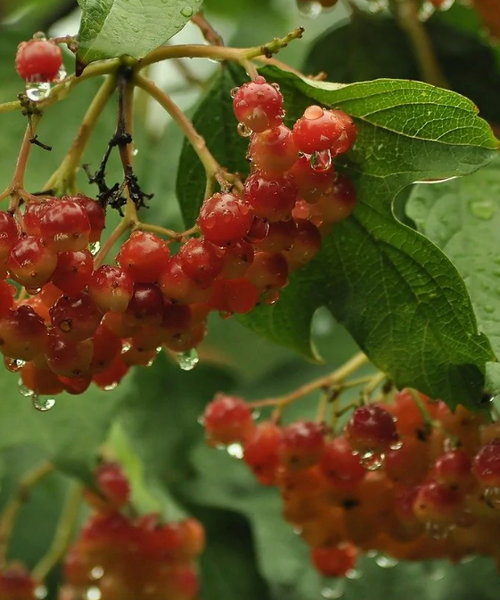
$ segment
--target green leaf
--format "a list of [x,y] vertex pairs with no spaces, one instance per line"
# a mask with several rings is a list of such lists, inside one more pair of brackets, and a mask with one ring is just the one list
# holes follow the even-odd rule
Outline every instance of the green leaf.
[[[348,22],[330,29],[315,41],[306,59],[303,71],[307,73],[325,72],[329,80],[347,83],[384,77],[391,78],[419,79],[421,75],[408,37],[393,17],[372,15],[356,10]],[[470,32],[461,31],[441,20],[433,18],[425,22],[424,26],[431,42],[438,62],[451,88],[473,100],[479,107],[485,118],[498,122],[500,118],[499,106],[494,94],[500,85],[500,71],[494,51],[485,38]],[[381,44],[379,40],[390,40],[390,44]]]
[[[452,406],[458,403],[472,406],[481,399],[486,362],[493,358],[487,339],[478,332],[472,307],[464,284],[454,267],[432,243],[394,218],[391,205],[395,197],[406,185],[419,180],[436,180],[472,172],[492,159],[497,142],[486,122],[477,117],[474,103],[460,95],[414,81],[381,80],[344,86],[304,80],[274,68],[262,70],[271,81],[279,83],[284,94],[288,120],[292,123],[311,102],[340,107],[355,118],[358,128],[358,141],[343,167],[356,184],[359,202],[353,216],[335,227],[334,231],[324,242],[323,249],[313,262],[295,274],[276,305],[259,307],[240,321],[275,343],[292,348],[311,358],[318,358],[310,342],[310,325],[313,314],[321,306],[326,306],[347,329],[373,362],[391,377],[399,387],[414,386],[434,397],[441,397]],[[236,135],[229,90],[243,79],[240,71],[226,67],[192,119],[221,165],[245,174],[248,170],[245,158],[246,142]],[[188,225],[193,223],[203,199],[204,173],[190,146],[186,144],[180,159],[177,189],[182,210]],[[217,114],[207,119],[211,107]]]
[[440,247],[456,266],[466,284],[473,303],[480,330],[486,334],[496,355],[500,357],[500,304],[498,300],[500,293],[500,241],[498,235],[500,224],[500,160],[497,160],[487,167],[469,177],[456,179],[438,186],[419,185],[414,187],[407,205],[407,214],[416,224],[419,230]]
[[92,61],[128,55],[138,59],[167,41],[185,26],[190,19],[201,7],[203,0],[78,0],[82,11],[82,16],[78,39],[77,61],[84,66]]

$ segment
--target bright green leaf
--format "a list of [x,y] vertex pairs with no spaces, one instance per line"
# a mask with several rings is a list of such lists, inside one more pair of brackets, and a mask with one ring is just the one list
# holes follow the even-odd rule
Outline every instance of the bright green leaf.
[[[312,101],[340,107],[355,118],[358,128],[358,140],[344,167],[355,182],[360,202],[352,217],[337,226],[324,243],[322,251],[312,263],[295,274],[276,305],[259,307],[241,321],[270,340],[312,357],[317,356],[310,344],[310,322],[317,307],[327,306],[379,368],[388,373],[398,386],[414,386],[434,397],[441,397],[452,405],[461,403],[473,406],[481,397],[486,362],[493,358],[487,339],[479,334],[466,288],[453,266],[433,244],[395,219],[391,207],[393,199],[402,188],[417,180],[435,180],[473,172],[492,158],[497,142],[486,122],[477,117],[474,103],[460,95],[414,81],[381,80],[344,86],[304,80],[274,68],[263,70],[269,80],[278,82],[284,94],[288,119],[293,122]],[[222,166],[245,174],[249,170],[245,159],[246,141],[236,134],[229,90],[244,79],[235,67],[226,67],[194,115],[194,121]],[[192,224],[203,200],[204,172],[191,147],[186,144],[181,157],[177,186],[180,203],[188,225]],[[206,118],[210,110],[216,111],[211,119]]]
[[84,66],[92,61],[126,55],[139,58],[161,45],[182,29],[191,18],[201,7],[203,0],[78,0],[82,11],[82,18],[78,38],[77,61]]

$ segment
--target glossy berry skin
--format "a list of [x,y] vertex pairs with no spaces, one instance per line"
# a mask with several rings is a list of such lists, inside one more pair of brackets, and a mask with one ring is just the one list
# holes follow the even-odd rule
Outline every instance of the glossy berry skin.
[[303,469],[312,466],[318,462],[322,454],[325,444],[322,426],[311,421],[299,420],[288,425],[282,429],[278,450],[278,454],[281,464],[291,469]]
[[423,522],[450,524],[455,523],[459,518],[463,509],[462,499],[460,494],[456,491],[435,481],[431,481],[420,486],[413,505],[413,510],[416,517]]
[[473,460],[473,472],[478,481],[485,487],[495,488],[500,487],[500,439],[494,439],[483,446],[475,456]]
[[90,282],[93,270],[93,258],[91,254],[88,250],[81,250],[79,251],[72,251],[62,252],[58,254],[58,259],[56,268],[51,277],[51,282],[59,289],[67,295],[73,295],[83,290]]
[[244,238],[249,231],[253,220],[253,210],[249,203],[239,196],[232,193],[218,193],[205,200],[201,208],[197,223],[206,239],[210,242],[219,246],[224,246],[232,242],[236,242]]
[[153,283],[157,281],[164,266],[170,255],[170,251],[167,243],[153,233],[149,232],[136,231],[132,233],[128,240],[124,243],[116,258],[117,263],[124,271],[130,275],[135,282],[144,283]]
[[207,240],[202,238],[190,238],[181,248],[178,255],[182,269],[200,288],[208,288],[222,271],[224,265],[223,252],[213,244]]
[[334,547],[320,547],[311,549],[311,559],[312,563],[319,573],[325,577],[341,577],[345,576],[347,572],[355,568],[358,553],[356,548],[353,544],[347,543]]
[[51,249],[46,246],[41,238],[33,236],[26,236],[19,239],[12,247],[7,260],[7,265],[12,278],[20,284],[30,288],[41,286],[48,280],[56,268],[57,262],[57,254]]
[[184,304],[197,303],[202,303],[208,300],[211,294],[211,288],[210,284],[204,289],[200,288],[190,276],[184,271],[183,262],[179,254],[170,257],[167,262],[161,275],[158,284],[163,295],[167,301],[173,301]]
[[276,476],[279,465],[278,448],[281,436],[281,430],[275,423],[269,421],[258,424],[248,436],[245,442],[243,450],[243,461],[250,467],[258,481],[263,485],[274,485],[276,482]]
[[134,282],[131,275],[127,273],[121,268],[108,265],[103,265],[92,273],[88,286],[88,291],[93,301],[100,311],[104,313],[110,311],[121,313],[125,311],[134,293]]
[[457,490],[465,491],[471,488],[473,483],[473,478],[471,470],[472,465],[470,457],[462,449],[459,449],[446,452],[437,459],[434,468],[434,476],[437,482]]
[[49,82],[56,79],[60,68],[62,64],[62,56],[61,49],[55,43],[42,39],[35,39],[19,43],[15,63],[17,73],[27,82]]
[[233,100],[233,109],[237,120],[254,132],[259,133],[272,128],[278,127],[282,123],[283,107],[283,98],[278,88],[266,82],[265,77],[258,76],[252,81],[244,84],[234,91]]
[[62,200],[53,201],[44,212],[40,219],[40,234],[47,246],[57,252],[82,250],[86,248],[89,242],[90,226],[90,222],[84,208],[78,203],[71,200]]
[[122,507],[129,501],[130,491],[130,487],[128,481],[121,468],[117,463],[103,463],[96,468],[95,479],[96,485],[102,495],[102,499],[92,493],[87,496],[87,500],[98,510],[106,512],[110,510],[118,510]]
[[75,341],[62,336],[57,330],[49,330],[47,337],[47,342],[45,355],[48,367],[56,374],[68,378],[80,377],[88,371],[92,360],[93,350],[93,342],[89,339],[82,341]]
[[246,179],[244,189],[245,199],[250,203],[254,210],[256,216],[272,222],[287,220],[290,216],[292,210],[298,197],[298,189],[290,175],[284,174],[271,177],[259,171],[255,171]]
[[278,174],[289,169],[294,164],[298,157],[298,150],[293,139],[292,133],[290,129],[284,125],[280,126],[252,136],[249,148],[249,153],[253,166],[263,172],[270,174]]
[[148,325],[155,326],[161,323],[164,304],[162,295],[159,289],[155,284],[139,283],[135,283],[132,297],[124,314],[125,322],[131,325]]
[[10,213],[4,211],[0,211],[0,259],[6,259],[12,247],[19,237],[19,231],[15,220]]
[[53,306],[49,310],[51,321],[54,328],[58,330],[60,334],[72,340],[81,341],[90,338],[101,322],[103,314],[97,309],[90,296],[87,292],[81,292],[73,296],[61,296]]
[[46,339],[46,329],[43,319],[29,306],[23,305],[12,311],[4,317],[0,319],[0,351],[6,356],[27,361],[31,360],[44,351]]
[[352,449],[355,451],[363,453],[369,451],[384,453],[399,443],[399,436],[397,432],[395,422],[391,414],[384,408],[374,404],[358,407],[352,415],[345,429],[345,435]]
[[101,237],[103,229],[105,228],[105,212],[98,202],[89,197],[82,194],[77,194],[76,196],[70,197],[66,197],[65,199],[73,201],[80,205],[84,209],[90,224],[89,243],[94,243],[99,241]]
[[337,114],[341,111],[327,110],[313,104],[306,109],[303,116],[297,120],[293,128],[293,138],[296,145],[301,152],[308,154],[329,150],[336,154],[338,153],[338,146],[343,147],[345,143],[343,136],[346,125],[344,119]]
[[334,223],[339,222],[347,218],[353,211],[356,205],[357,195],[355,187],[349,179],[343,175],[338,175],[333,185],[329,191],[320,196],[318,201],[311,207],[311,215],[327,223]]
[[230,396],[223,394],[218,394],[206,407],[203,417],[203,421],[209,445],[227,445],[236,442],[243,442],[249,434],[254,429],[254,424],[251,410],[247,403],[241,398],[234,396]]
[[334,170],[332,165],[325,169],[317,169],[313,168],[311,157],[304,155],[297,159],[288,171],[298,188],[300,198],[310,203],[314,203],[318,201],[322,195],[326,193],[332,187],[334,180]]
[[351,489],[356,486],[359,482],[365,478],[366,472],[361,463],[358,455],[354,455],[349,444],[344,436],[339,436],[326,444],[320,462],[320,467],[321,471],[332,484],[342,489]]

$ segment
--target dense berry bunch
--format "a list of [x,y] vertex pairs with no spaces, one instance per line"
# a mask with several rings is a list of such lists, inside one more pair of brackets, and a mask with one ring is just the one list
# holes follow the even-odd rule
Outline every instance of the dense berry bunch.
[[95,510],[84,526],[77,541],[68,552],[63,567],[65,583],[60,598],[70,599],[98,597],[102,600],[192,600],[198,595],[198,579],[195,560],[204,547],[204,530],[199,522],[191,518],[178,522],[163,523],[155,513],[136,518],[130,518],[125,515],[129,496],[128,482],[116,464],[105,464],[100,467],[96,476],[96,482],[99,493],[87,492],[87,500]]
[[498,539],[500,532],[500,426],[460,406],[453,414],[444,403],[404,390],[395,394],[391,400],[362,406],[354,411],[339,435],[322,424],[301,420],[282,426],[273,421],[254,422],[248,405],[243,399],[219,395],[205,408],[204,423],[210,445],[241,444],[244,461],[262,485],[273,485],[279,488],[283,504],[283,515],[311,548],[311,561],[324,576],[341,576],[354,566],[357,552],[376,551],[396,559],[417,560],[448,557],[453,563],[472,554],[491,554],[500,562]]
[[[8,369],[19,372],[24,393],[33,396],[35,407],[48,408],[53,402],[37,400],[40,396],[52,396],[64,391],[80,395],[92,382],[106,390],[116,386],[132,365],[150,365],[162,347],[181,355],[192,352],[205,337],[208,312],[217,311],[223,316],[250,312],[258,303],[275,303],[291,272],[310,261],[320,249],[322,236],[329,232],[332,224],[347,217],[355,206],[356,194],[350,180],[336,172],[331,159],[353,147],[357,129],[345,112],[310,106],[290,130],[284,123],[283,98],[277,86],[259,76],[233,91],[234,111],[242,127],[251,134],[249,148],[251,172],[241,187],[212,194],[202,205],[197,222],[199,236],[184,239],[177,254],[171,252],[170,242],[149,231],[135,230],[120,249],[113,264],[95,265],[94,255],[105,225],[105,213],[99,204],[86,196],[32,198],[20,211],[0,213],[0,348]],[[23,288],[19,294],[9,280]]]

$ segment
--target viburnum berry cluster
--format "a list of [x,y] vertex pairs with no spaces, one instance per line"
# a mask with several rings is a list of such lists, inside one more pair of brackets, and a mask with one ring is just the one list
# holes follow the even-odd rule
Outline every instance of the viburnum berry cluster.
[[357,554],[375,552],[401,560],[417,560],[447,558],[454,562],[475,554],[493,555],[500,566],[497,541],[500,534],[500,424],[481,414],[471,412],[459,405],[454,413],[441,401],[433,401],[423,394],[405,389],[385,398],[356,408],[340,432],[320,421],[297,420],[282,426],[275,418],[256,422],[253,416],[253,405],[238,397],[219,394],[207,405],[203,419],[208,444],[217,447],[240,445],[242,458],[252,471],[260,484],[275,486],[280,490],[284,517],[310,546],[312,563],[325,577],[342,576],[355,566]]
[[[40,401],[39,396],[54,396],[62,391],[81,395],[92,382],[104,389],[114,389],[132,365],[150,366],[162,347],[175,354],[189,353],[198,346],[206,334],[208,314],[214,310],[225,316],[250,312],[258,303],[275,303],[290,274],[311,260],[320,249],[322,236],[330,232],[333,224],[347,217],[355,207],[357,193],[347,177],[337,172],[332,160],[351,149],[356,139],[356,125],[344,111],[310,105],[290,129],[284,123],[283,97],[277,86],[260,76],[232,91],[234,111],[242,134],[250,136],[248,155],[252,171],[243,183],[231,185],[203,201],[195,227],[186,235],[165,239],[139,222],[115,257],[114,264],[101,264],[106,255],[96,254],[105,226],[107,205],[84,195],[25,197],[26,201],[0,213],[0,345],[8,370],[20,372],[23,393],[33,397],[35,407],[48,409],[54,402]],[[172,240],[182,242],[176,254],[171,249]],[[20,63],[25,52],[20,48]]]
[[199,586],[195,560],[204,548],[204,529],[197,520],[190,518],[177,522],[163,522],[157,514],[147,514],[141,517],[132,516],[129,504],[129,485],[119,466],[114,463],[104,463],[98,469],[96,475],[97,491],[86,491],[86,499],[94,511],[83,526],[79,538],[70,549],[65,559],[63,567],[64,584],[60,591],[59,600],[76,600],[82,598],[98,597],[102,600],[192,600],[197,597]]

